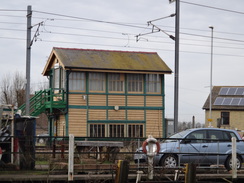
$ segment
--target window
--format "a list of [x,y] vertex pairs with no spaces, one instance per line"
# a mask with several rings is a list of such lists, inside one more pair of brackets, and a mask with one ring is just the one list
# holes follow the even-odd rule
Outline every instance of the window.
[[143,137],[143,125],[139,124],[137,125],[128,125],[128,137]]
[[161,82],[160,75],[158,74],[147,74],[146,77],[146,91],[149,92],[156,93],[160,93],[161,91]]
[[56,88],[64,88],[65,84],[64,85],[65,80],[64,77],[65,79],[65,74],[62,68],[60,67],[56,68],[54,70],[54,76],[53,80],[54,78],[54,83],[53,87]]
[[89,73],[89,90],[92,91],[105,91],[105,74],[103,73]]
[[141,74],[128,74],[127,77],[128,75],[128,80],[127,78],[128,84],[128,92],[142,92],[143,90],[143,75]]
[[186,139],[190,139],[191,141],[191,143],[203,143],[206,141],[203,139],[206,139],[206,132],[205,130],[201,130],[199,131],[195,131],[189,134],[186,138]]
[[229,119],[230,115],[229,112],[221,112],[221,116],[222,124],[225,125],[229,125]]
[[90,137],[105,137],[105,125],[103,124],[90,124]]
[[54,88],[59,88],[60,84],[60,68],[56,68],[55,70],[54,68]]
[[83,72],[71,72],[69,75],[69,90],[80,90],[84,91],[85,89],[85,73]]
[[218,142],[215,140],[220,140],[220,142],[226,141],[230,141],[229,135],[225,132],[219,131],[211,130],[207,133],[209,133],[209,137],[211,140],[211,142]]
[[109,137],[124,137],[124,125],[120,124],[110,124],[109,127]]
[[109,91],[115,91],[120,92],[124,91],[124,75],[115,73],[111,73],[109,74],[108,75],[108,85]]

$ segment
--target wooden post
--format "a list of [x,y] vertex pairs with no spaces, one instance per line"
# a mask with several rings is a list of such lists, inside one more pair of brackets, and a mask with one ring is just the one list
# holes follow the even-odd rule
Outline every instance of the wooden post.
[[74,163],[74,136],[75,135],[71,134],[69,136],[69,151],[68,166],[68,181],[73,181],[73,175],[74,171],[73,173]]
[[237,164],[236,149],[236,138],[234,137],[232,137],[232,178],[235,179],[237,178]]

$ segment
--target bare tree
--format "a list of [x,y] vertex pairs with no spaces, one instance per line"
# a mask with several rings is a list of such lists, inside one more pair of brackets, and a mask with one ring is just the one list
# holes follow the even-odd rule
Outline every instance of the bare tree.
[[13,97],[14,95],[15,104],[19,105],[18,106],[22,105],[25,101],[25,77],[18,72],[16,72],[12,80],[13,90],[14,93]]
[[19,72],[17,71],[13,74],[15,75],[12,75],[9,73],[4,76],[1,81],[1,85],[0,100],[1,104],[12,104],[18,106],[22,105],[25,101],[25,77]]
[[12,88],[12,84],[10,79],[11,75],[9,74],[7,74],[2,78],[1,83],[1,90],[0,99],[2,104],[13,104],[13,99],[12,97],[13,93]]

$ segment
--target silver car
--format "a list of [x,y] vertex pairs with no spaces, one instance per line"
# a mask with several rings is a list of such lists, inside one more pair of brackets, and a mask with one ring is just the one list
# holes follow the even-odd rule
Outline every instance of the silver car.
[[[244,157],[244,142],[241,137],[237,131],[233,130],[214,128],[197,128],[195,129],[189,129],[175,134],[171,136],[166,140],[160,143],[160,149],[158,154],[154,158],[154,164],[157,165],[174,168],[179,164],[192,163],[199,165],[213,165],[220,164],[224,165],[227,170],[230,170],[232,167],[232,160],[231,156],[232,150],[232,144],[231,140],[233,136],[237,139],[236,143],[237,149],[236,148],[237,156],[237,169],[241,168]],[[147,162],[147,157],[142,151],[142,147],[135,151],[141,153],[135,153],[134,160],[136,163],[141,162]]]

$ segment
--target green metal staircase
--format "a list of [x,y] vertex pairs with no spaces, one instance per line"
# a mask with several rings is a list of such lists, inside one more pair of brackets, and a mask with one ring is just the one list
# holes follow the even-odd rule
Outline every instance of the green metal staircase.
[[[37,116],[42,113],[44,112],[53,113],[51,112],[55,109],[65,109],[66,105],[65,93],[63,89],[55,89],[51,88],[50,89],[42,90],[34,93],[36,94],[30,99],[30,116]],[[26,104],[24,104],[19,107],[19,110],[23,111],[22,112],[23,117],[25,114],[26,116]]]

